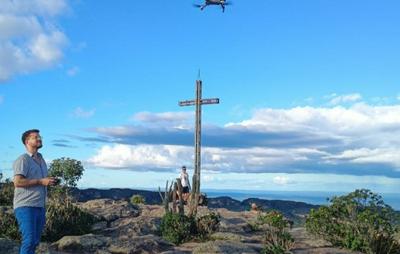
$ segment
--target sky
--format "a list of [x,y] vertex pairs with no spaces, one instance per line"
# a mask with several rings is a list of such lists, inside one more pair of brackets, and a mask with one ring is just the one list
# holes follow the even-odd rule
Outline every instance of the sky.
[[67,157],[83,161],[85,172],[78,186],[103,188],[116,187],[155,189],[178,176],[181,165],[187,165],[189,174],[193,173],[194,107],[179,107],[178,101],[194,99],[195,82],[199,75],[203,82],[203,98],[220,98],[220,105],[203,105],[202,134],[202,189],[215,189],[349,192],[359,188],[368,188],[379,193],[400,193],[400,30],[399,1],[345,0],[292,0],[234,1],[223,14],[219,6],[210,6],[201,11],[191,6],[201,0],[148,1],[20,0],[0,0],[0,171],[11,177],[13,161],[25,151],[20,136],[26,129],[39,128],[45,141],[41,152],[48,163],[57,158]]

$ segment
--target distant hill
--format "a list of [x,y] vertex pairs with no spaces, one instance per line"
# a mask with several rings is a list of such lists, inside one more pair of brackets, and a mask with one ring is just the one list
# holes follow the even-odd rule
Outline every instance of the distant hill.
[[[225,208],[232,211],[242,211],[249,210],[252,203],[254,203],[263,210],[267,211],[270,210],[277,210],[283,213],[288,218],[294,221],[298,224],[302,224],[306,215],[309,213],[310,209],[319,207],[318,205],[314,205],[301,202],[277,200],[268,200],[256,198],[250,198],[240,201],[227,196],[220,196],[222,197],[208,198],[208,208]],[[115,200],[119,200],[123,199],[127,200],[134,195],[142,195],[145,199],[147,204],[161,204],[161,199],[159,193],[155,191],[137,190],[124,188],[124,189],[117,188],[107,189],[97,189],[93,188],[87,189],[72,189],[72,195],[80,202],[85,202],[89,200],[107,198]]]

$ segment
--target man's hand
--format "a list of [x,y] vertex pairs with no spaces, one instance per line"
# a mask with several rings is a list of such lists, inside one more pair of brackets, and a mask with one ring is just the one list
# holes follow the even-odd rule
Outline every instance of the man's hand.
[[43,178],[39,180],[40,185],[47,186],[52,186],[56,185],[57,181],[55,177],[45,177],[47,178]]
[[41,185],[44,186],[52,186],[56,184],[56,179],[53,177],[48,177],[40,179],[27,179],[22,175],[15,175],[14,178],[14,186],[17,187],[28,187]]

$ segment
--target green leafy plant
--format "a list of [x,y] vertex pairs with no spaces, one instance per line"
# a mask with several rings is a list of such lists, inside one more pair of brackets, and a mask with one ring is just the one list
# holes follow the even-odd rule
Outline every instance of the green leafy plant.
[[50,165],[49,168],[49,176],[60,178],[61,182],[60,183],[61,186],[70,187],[76,187],[77,183],[82,176],[84,171],[84,167],[82,165],[80,161],[74,159],[62,157],[63,158],[53,160]]
[[272,227],[268,229],[267,229],[265,237],[265,246],[263,250],[262,249],[262,253],[267,254],[279,254],[290,253],[289,250],[293,248],[294,244],[294,240],[290,233],[284,230],[277,228]]
[[47,241],[55,241],[66,235],[81,235],[86,234],[91,232],[91,227],[94,223],[98,221],[97,218],[76,206],[71,201],[67,199],[63,202],[57,202],[59,201],[54,199],[49,201],[46,212],[46,223],[44,232],[43,239]]
[[13,204],[14,186],[13,182],[9,179],[2,180],[3,176],[0,172],[0,206],[12,206]]
[[196,219],[196,226],[197,236],[201,239],[208,239],[208,237],[218,229],[219,224],[220,220],[220,216],[217,214],[213,212],[210,213],[202,216]]
[[196,227],[194,219],[185,215],[183,215],[176,213],[168,212],[163,216],[160,227],[161,233],[163,238],[173,243],[178,245],[182,243],[191,239],[195,233]]
[[269,211],[271,212],[264,213],[260,213],[258,217],[257,216],[257,221],[256,223],[260,225],[265,224],[276,228],[282,230],[285,228],[287,228],[290,226],[288,220],[286,220],[282,213],[281,213],[277,211]]
[[288,231],[290,224],[288,220],[283,216],[283,214],[277,211],[272,211],[268,212],[260,212],[255,222],[249,224],[254,231],[258,231],[263,230],[265,234],[264,241],[265,245],[261,253],[268,254],[280,254],[289,253],[290,249],[292,249],[294,245],[294,239]]
[[346,195],[332,198],[329,206],[322,206],[317,210],[311,210],[306,221],[306,228],[308,232],[324,239],[330,242],[334,245],[365,253],[374,253],[378,254],[383,253],[400,253],[400,243],[394,238],[397,231],[398,217],[392,208],[384,203],[382,197],[366,189],[360,189]]
[[145,198],[141,195],[133,195],[130,199],[131,204],[145,204]]
[[0,238],[6,238],[14,240],[20,240],[21,236],[19,232],[18,225],[15,217],[11,209],[9,210],[4,209],[0,209]]

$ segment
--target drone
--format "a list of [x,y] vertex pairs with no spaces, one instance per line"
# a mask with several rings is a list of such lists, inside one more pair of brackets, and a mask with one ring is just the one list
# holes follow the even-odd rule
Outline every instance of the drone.
[[205,0],[204,4],[194,4],[194,7],[200,8],[201,11],[205,9],[204,8],[210,5],[220,5],[222,9],[222,12],[226,11],[225,10],[225,6],[230,5],[232,3],[225,0]]

